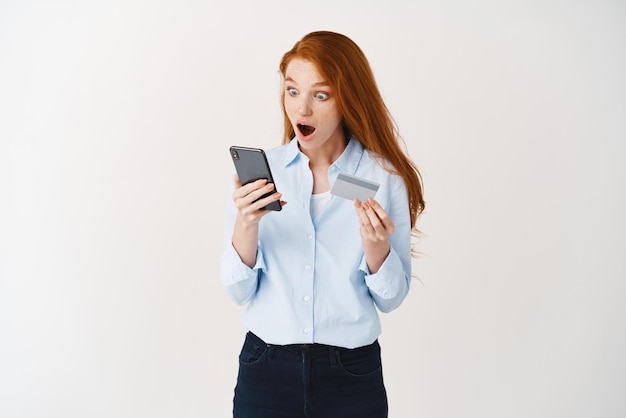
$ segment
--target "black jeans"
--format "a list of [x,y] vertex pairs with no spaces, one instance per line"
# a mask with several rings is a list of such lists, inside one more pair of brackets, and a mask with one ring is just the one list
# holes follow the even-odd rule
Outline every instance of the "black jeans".
[[377,341],[370,345],[354,349],[349,349],[317,344],[297,344],[284,346],[267,344],[254,334],[248,332],[239,357],[239,371],[234,399],[234,418],[386,418],[388,409],[386,392],[383,381],[380,351],[380,347]]

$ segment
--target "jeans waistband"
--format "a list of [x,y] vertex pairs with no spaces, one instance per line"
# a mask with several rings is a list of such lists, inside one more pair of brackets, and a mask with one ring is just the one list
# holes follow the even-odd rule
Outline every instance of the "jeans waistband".
[[[305,351],[310,354],[315,354],[340,353],[344,351],[357,350],[362,347],[352,349],[316,343],[289,344],[285,345],[268,344],[255,334],[248,330],[248,336],[258,344],[274,348],[275,349],[283,349],[291,352],[298,353]],[[375,342],[371,344],[377,344],[377,340]]]

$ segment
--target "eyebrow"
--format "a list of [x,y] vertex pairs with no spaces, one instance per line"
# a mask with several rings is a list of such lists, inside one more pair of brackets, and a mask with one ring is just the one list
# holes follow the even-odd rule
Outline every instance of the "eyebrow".
[[[330,85],[325,81],[321,81],[323,82],[320,82],[313,84],[313,87],[330,87]],[[297,82],[293,79],[290,77],[286,77],[285,80],[285,82],[291,82],[297,84]]]

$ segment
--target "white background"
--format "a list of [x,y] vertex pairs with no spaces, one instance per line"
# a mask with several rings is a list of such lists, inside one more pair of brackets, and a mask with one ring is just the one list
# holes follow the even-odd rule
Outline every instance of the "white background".
[[417,279],[404,305],[383,318],[383,360],[392,418],[626,417],[626,222],[626,3],[620,0],[578,1],[310,1],[19,1],[0,1],[0,417],[229,417],[239,351],[245,331],[239,323],[240,308],[230,302],[218,280],[224,210],[232,171],[227,146],[235,144],[268,148],[281,142],[278,65],[281,55],[309,30],[337,30],[356,40],[369,58],[387,104],[396,118],[411,155],[423,171],[427,209],[420,221],[422,255],[413,262]]

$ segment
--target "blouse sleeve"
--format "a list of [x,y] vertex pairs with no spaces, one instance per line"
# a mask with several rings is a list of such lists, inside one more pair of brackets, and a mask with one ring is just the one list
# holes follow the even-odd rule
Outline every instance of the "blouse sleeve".
[[220,270],[221,276],[221,281],[225,288],[228,295],[233,301],[239,305],[243,305],[250,301],[255,295],[258,283],[260,271],[265,269],[265,264],[261,250],[257,247],[256,264],[251,268],[243,262],[234,248],[231,243],[227,243],[221,257],[221,266]]
[[243,305],[249,302],[253,298],[256,293],[260,272],[265,270],[265,262],[262,250],[260,245],[257,246],[256,260],[255,265],[251,268],[243,262],[232,244],[232,235],[237,211],[232,200],[228,199],[225,224],[224,235],[223,249],[220,262],[220,279],[225,288],[228,295],[233,301],[239,305]]
[[364,256],[361,262],[359,269],[365,273],[365,280],[375,304],[381,312],[389,312],[399,307],[408,293],[411,277],[411,223],[408,205],[408,196],[404,183],[400,177],[396,177],[391,190],[391,196],[387,211],[394,224],[394,233],[389,236],[390,246],[390,252],[380,268],[375,274],[370,274]]

